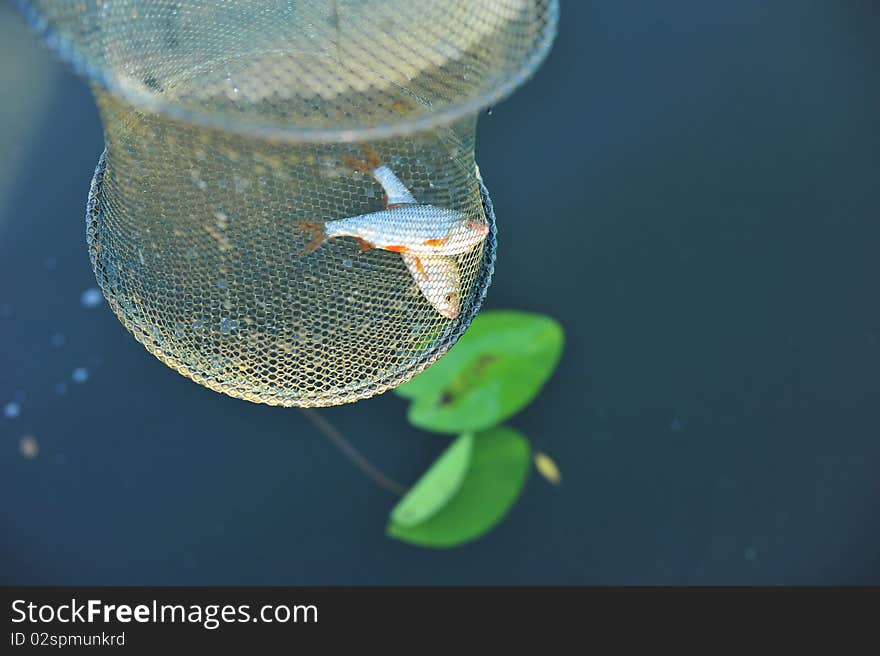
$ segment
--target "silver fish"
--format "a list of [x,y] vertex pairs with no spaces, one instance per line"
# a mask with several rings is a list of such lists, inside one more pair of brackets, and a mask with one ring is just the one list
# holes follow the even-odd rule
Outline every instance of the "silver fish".
[[458,263],[453,256],[469,252],[484,241],[489,231],[487,222],[471,220],[464,213],[417,202],[409,190],[388,166],[384,165],[369,146],[363,146],[365,161],[346,158],[347,163],[355,169],[373,177],[383,188],[385,210],[324,222],[301,222],[296,225],[311,235],[312,239],[305,249],[307,253],[317,248],[327,240],[340,237],[354,237],[363,251],[376,248],[399,253],[422,294],[440,315],[453,320],[459,315],[461,300],[461,284]]
[[442,316],[451,319],[456,319],[460,311],[461,297],[461,289],[459,267],[454,257],[431,255],[415,256],[403,252],[402,257],[418,286],[421,293]]
[[388,166],[384,165],[370,148],[365,146],[366,161],[345,158],[352,167],[373,177],[383,188],[385,196],[385,210],[323,222],[300,222],[296,226],[312,235],[312,239],[306,248],[306,253],[314,250],[327,240],[340,237],[354,237],[364,251],[375,248],[401,253],[451,256],[466,253],[485,240],[489,227],[487,223],[469,218],[464,212],[417,203],[409,190]]

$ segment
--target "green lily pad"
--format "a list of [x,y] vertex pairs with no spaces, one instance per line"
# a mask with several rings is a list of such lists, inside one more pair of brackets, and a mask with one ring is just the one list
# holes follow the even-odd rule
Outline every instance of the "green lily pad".
[[[498,427],[474,435],[469,465],[458,488],[443,505],[423,521],[413,525],[404,525],[395,521],[393,514],[387,528],[389,536],[419,546],[442,548],[458,546],[480,537],[498,523],[507,513],[518,497],[526,481],[530,468],[531,449],[528,440],[516,431],[505,427]],[[422,484],[421,479],[414,490]]]
[[443,452],[420,479],[394,508],[391,513],[391,520],[397,525],[405,527],[414,526],[426,520],[442,508],[459,489],[470,463],[474,440],[473,434],[469,433],[460,436]]
[[564,334],[560,325],[550,317],[517,311],[493,311],[480,314],[454,347],[434,365],[397,389],[398,395],[412,400],[408,412],[408,419],[413,425],[429,431],[451,434],[482,430],[503,422],[527,405],[538,393],[557,366],[564,343]]

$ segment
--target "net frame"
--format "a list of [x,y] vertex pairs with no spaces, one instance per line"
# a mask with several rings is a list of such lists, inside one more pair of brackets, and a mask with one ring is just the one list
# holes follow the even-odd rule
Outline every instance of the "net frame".
[[96,62],[76,40],[58,31],[37,6],[38,0],[12,0],[31,30],[63,61],[82,77],[135,106],[176,119],[210,128],[236,132],[244,135],[303,143],[373,141],[420,132],[442,124],[450,124],[463,117],[478,113],[504,99],[533,76],[549,53],[558,29],[559,15],[559,0],[523,0],[525,4],[534,3],[543,20],[539,34],[526,57],[498,83],[463,102],[449,104],[445,107],[417,117],[401,119],[375,126],[365,126],[353,129],[301,129],[294,126],[268,127],[242,120],[231,121],[188,109],[143,89],[125,84],[115,73]]

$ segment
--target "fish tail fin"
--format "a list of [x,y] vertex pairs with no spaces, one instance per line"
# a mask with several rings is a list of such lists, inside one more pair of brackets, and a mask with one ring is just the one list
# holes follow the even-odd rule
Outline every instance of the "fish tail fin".
[[319,222],[297,222],[296,227],[310,236],[311,240],[304,249],[303,254],[309,253],[320,247],[327,240],[324,223]]
[[367,165],[373,170],[382,166],[382,159],[370,144],[361,144],[361,148]]
[[361,148],[364,155],[364,159],[359,159],[349,156],[344,156],[343,159],[346,164],[352,168],[359,171],[363,174],[373,176],[376,169],[382,166],[382,160],[370,144],[362,144]]

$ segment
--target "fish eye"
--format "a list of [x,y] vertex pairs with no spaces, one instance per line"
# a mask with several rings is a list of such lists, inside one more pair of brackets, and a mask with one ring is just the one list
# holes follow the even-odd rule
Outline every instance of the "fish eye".
[[466,229],[471,230],[475,228],[476,226],[475,222],[471,220],[467,220],[465,224]]
[[450,293],[446,294],[445,299],[447,303],[452,303],[455,299],[455,294],[453,293]]

